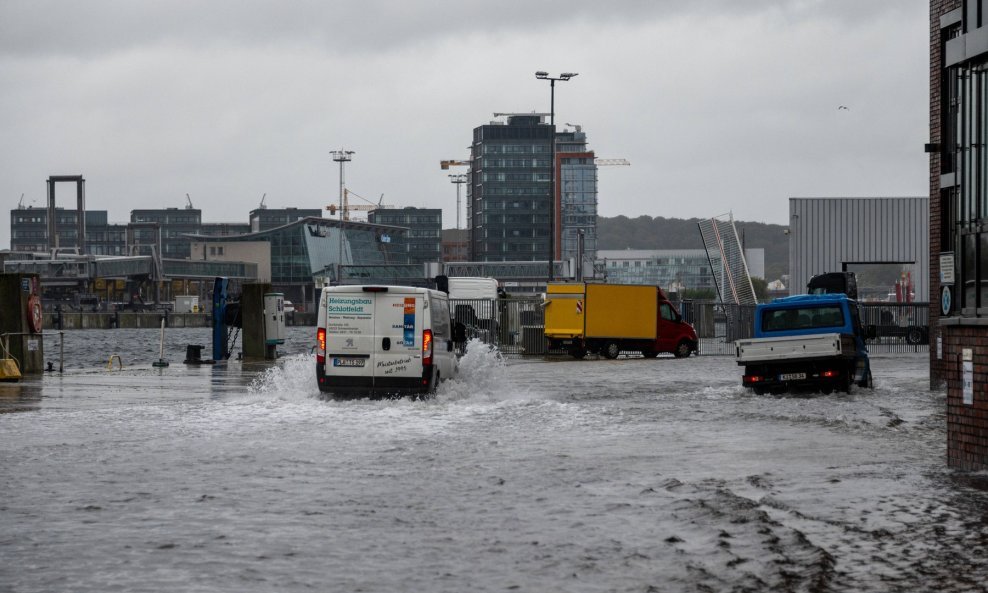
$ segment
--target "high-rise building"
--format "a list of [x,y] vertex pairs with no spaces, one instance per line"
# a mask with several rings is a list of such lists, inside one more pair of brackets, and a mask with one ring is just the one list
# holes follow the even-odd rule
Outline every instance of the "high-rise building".
[[507,115],[505,123],[496,121],[474,128],[471,152],[471,178],[468,188],[468,221],[471,259],[475,261],[548,261],[550,253],[549,224],[549,186],[551,167],[551,142],[553,130],[539,114]]
[[595,262],[597,249],[597,168],[594,152],[587,150],[586,136],[581,127],[576,125],[576,132],[558,132],[556,136],[556,154],[557,172],[556,201],[558,208],[556,217],[558,238],[557,243],[557,258],[576,261],[580,253],[580,241],[582,236],[583,262]]
[[468,225],[470,232],[470,259],[477,261],[546,261],[550,256],[550,178],[553,166],[551,140],[555,138],[556,183],[554,187],[553,228],[555,236],[552,254],[554,260],[577,258],[581,234],[583,239],[585,261],[593,262],[596,252],[597,174],[594,153],[587,149],[586,135],[578,125],[575,131],[556,132],[545,120],[545,114],[507,114],[504,122],[495,121],[474,129],[474,140],[471,149],[471,179],[468,188]]

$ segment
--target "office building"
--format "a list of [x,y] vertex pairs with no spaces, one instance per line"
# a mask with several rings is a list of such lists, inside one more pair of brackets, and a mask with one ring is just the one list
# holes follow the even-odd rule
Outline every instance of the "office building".
[[[189,240],[186,235],[197,234],[201,233],[201,210],[195,208],[187,207],[182,209],[176,208],[154,209],[139,209],[131,211],[130,222],[143,224],[152,223],[157,224],[160,232],[160,250],[159,257],[174,259],[188,259],[191,253]],[[142,233],[149,233],[146,226]]]
[[467,199],[471,259],[475,261],[548,261],[550,256],[549,219],[549,185],[551,169],[551,145],[554,129],[543,121],[543,116],[538,114],[506,115],[506,122],[493,121],[474,129],[471,150],[471,173]]
[[441,261],[441,254],[442,210],[411,207],[397,209],[378,209],[368,212],[368,222],[375,224],[389,225],[407,228],[404,245],[407,264],[416,264]]
[[249,216],[249,222],[250,232],[258,232],[268,230],[289,224],[308,217],[321,218],[323,211],[320,209],[302,209],[293,207],[283,208],[272,208],[262,207],[250,211]]

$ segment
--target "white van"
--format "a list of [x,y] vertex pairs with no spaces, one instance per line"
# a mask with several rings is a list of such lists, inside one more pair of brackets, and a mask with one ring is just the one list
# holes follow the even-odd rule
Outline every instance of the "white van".
[[427,394],[433,392],[440,381],[455,377],[459,369],[454,350],[454,331],[447,293],[429,289],[403,286],[336,286],[322,289],[318,310],[316,371],[319,390],[337,396],[373,396],[384,397],[408,394]]

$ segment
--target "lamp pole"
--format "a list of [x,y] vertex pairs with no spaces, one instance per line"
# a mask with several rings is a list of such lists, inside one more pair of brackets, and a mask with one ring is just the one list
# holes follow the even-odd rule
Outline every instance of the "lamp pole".
[[554,273],[555,243],[555,184],[556,171],[555,154],[554,100],[554,89],[556,81],[567,81],[579,74],[570,72],[562,73],[556,77],[550,76],[546,71],[539,71],[535,73],[537,79],[550,81],[550,125],[551,129],[550,146],[550,163],[549,204],[549,243],[548,282],[552,282]]
[[467,174],[451,174],[447,176],[450,178],[451,183],[456,184],[457,197],[456,206],[456,214],[457,218],[456,223],[456,230],[461,228],[460,220],[461,204],[461,185],[467,182]]
[[334,162],[338,162],[340,170],[339,176],[340,188],[339,196],[340,204],[339,247],[339,261],[337,267],[337,274],[336,281],[339,286],[342,282],[343,248],[343,240],[345,216],[344,205],[345,184],[344,169],[344,163],[351,161],[354,151],[341,149],[339,150],[330,151]]

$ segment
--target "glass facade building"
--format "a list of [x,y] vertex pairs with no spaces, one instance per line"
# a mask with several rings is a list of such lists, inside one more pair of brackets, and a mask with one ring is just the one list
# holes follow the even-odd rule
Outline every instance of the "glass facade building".
[[231,236],[196,236],[194,240],[217,246],[227,242],[250,241],[264,241],[270,243],[271,269],[271,282],[274,288],[285,293],[288,299],[298,303],[312,303],[315,295],[315,276],[336,284],[340,266],[408,264],[405,245],[407,228],[353,221],[345,221],[341,237],[339,220],[309,217],[269,230]]

